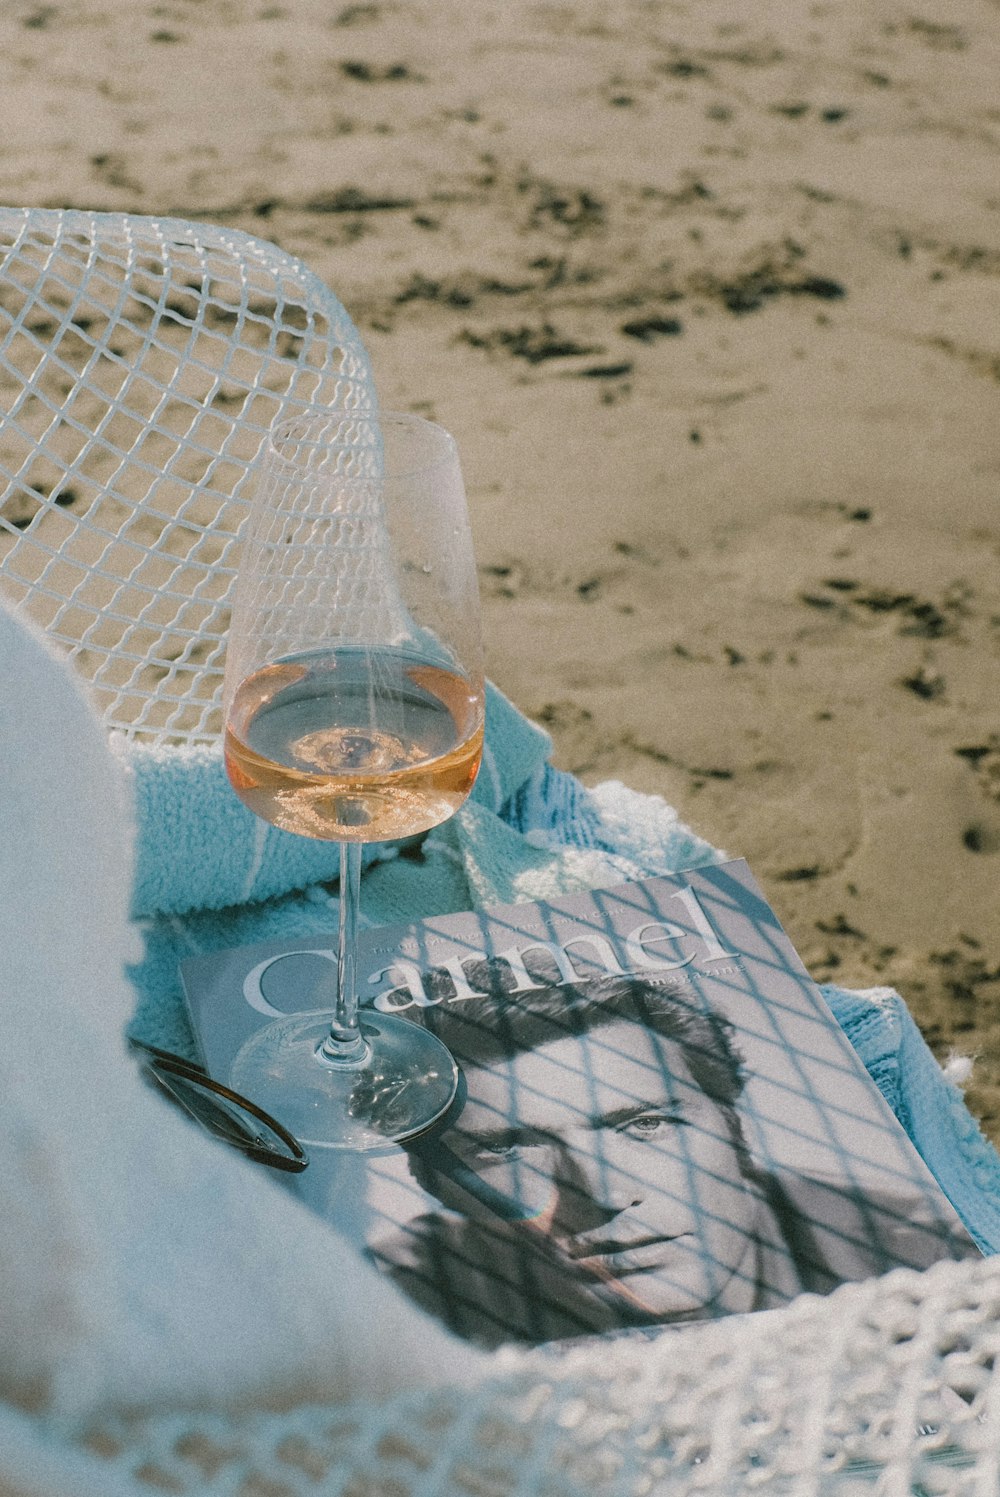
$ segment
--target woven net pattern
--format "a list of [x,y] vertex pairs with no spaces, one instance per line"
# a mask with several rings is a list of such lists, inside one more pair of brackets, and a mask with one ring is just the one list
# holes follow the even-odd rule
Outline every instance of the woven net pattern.
[[53,210],[0,209],[0,595],[23,608],[67,649],[92,686],[107,725],[147,739],[197,742],[215,739],[236,536],[247,509],[255,461],[275,415],[317,405],[347,414],[373,409],[374,395],[368,362],[356,330],[338,300],[301,263],[250,235],[183,221]]
[[494,1374],[477,1386],[445,1388],[350,1408],[304,1407],[279,1414],[233,1417],[183,1414],[109,1423],[90,1435],[84,1447],[100,1456],[109,1494],[153,1489],[234,1497],[471,1497],[642,1497],[646,1494],[807,1494],[983,1497],[1000,1489],[1000,1264],[996,1261],[940,1265],[922,1274],[903,1271],[820,1298],[803,1296],[788,1308],[665,1333],[655,1341],[596,1342],[563,1353],[501,1354]]

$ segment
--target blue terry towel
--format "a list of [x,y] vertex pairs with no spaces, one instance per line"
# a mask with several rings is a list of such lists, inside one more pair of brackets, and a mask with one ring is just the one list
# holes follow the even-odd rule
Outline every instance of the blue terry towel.
[[[137,830],[137,862],[133,907],[134,915],[171,914],[257,902],[315,882],[335,878],[339,870],[339,845],[287,833],[258,819],[235,796],[227,778],[220,744],[172,746],[130,741],[120,734],[112,734],[112,746],[131,773]],[[522,716],[494,686],[487,686],[486,738],[482,768],[472,794],[473,801],[495,812],[546,758],[551,746],[549,736]],[[379,855],[374,849],[365,849],[369,863]]]
[[[471,800],[407,858],[388,853],[368,868],[362,884],[362,920],[366,926],[408,921],[490,904],[540,899],[721,861],[726,855],[692,832],[665,802],[611,781],[591,789],[546,763],[550,740],[493,688],[489,694],[486,762]],[[147,1040],[190,1054],[193,1049],[178,974],[178,961],[197,953],[273,939],[328,935],[337,921],[337,899],[319,882],[337,871],[337,848],[266,829],[259,841],[255,821],[229,791],[220,759],[198,750],[195,777],[183,775],[193,760],[141,754],[133,757],[139,806],[138,909],[159,914],[146,922],[147,956],[134,974],[140,997],[133,1030]],[[859,993],[827,985],[822,990],[846,1035],[977,1243],[986,1253],[1000,1251],[1000,1158],[969,1113],[960,1092],[937,1065],[900,997],[888,988]]]

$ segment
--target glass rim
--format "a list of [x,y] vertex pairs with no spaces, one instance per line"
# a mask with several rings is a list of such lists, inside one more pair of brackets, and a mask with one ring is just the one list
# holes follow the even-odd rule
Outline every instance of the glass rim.
[[[312,467],[311,454],[338,448],[374,452],[378,450],[378,433],[383,427],[411,428],[428,433],[439,446],[427,461],[416,460],[410,465],[397,471],[377,473],[335,473],[338,486],[394,483],[428,475],[458,459],[458,447],[454,435],[438,422],[413,412],[382,410],[376,407],[354,412],[340,412],[323,407],[311,407],[289,415],[278,414],[268,430],[264,451],[271,462],[290,473],[322,475],[322,469]],[[337,431],[367,425],[372,429],[373,440],[365,445],[320,435],[309,436],[310,429],[317,426],[322,430]],[[286,444],[295,448],[291,456],[285,449]]]

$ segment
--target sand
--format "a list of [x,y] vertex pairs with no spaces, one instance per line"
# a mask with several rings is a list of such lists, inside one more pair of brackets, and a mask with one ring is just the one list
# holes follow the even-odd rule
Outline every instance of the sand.
[[896,986],[937,1053],[974,1057],[968,1100],[993,1138],[1000,1138],[1000,182],[1000,3],[850,0],[637,0],[633,3],[319,3],[315,0],[49,4],[20,0],[0,15],[0,199],[8,203],[124,210],[201,218],[254,232],[303,257],[346,304],[371,352],[384,404],[433,415],[458,436],[481,572],[490,675],[554,736],[556,762],[592,783],[612,777],[666,797],[698,831],[750,863],[816,979]]

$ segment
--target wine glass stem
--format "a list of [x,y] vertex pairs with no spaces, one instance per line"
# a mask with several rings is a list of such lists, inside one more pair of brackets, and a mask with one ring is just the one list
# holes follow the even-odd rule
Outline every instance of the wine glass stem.
[[340,847],[339,914],[339,933],[336,1004],[329,1034],[316,1052],[318,1061],[336,1067],[351,1068],[362,1065],[369,1055],[369,1046],[361,1032],[358,1015],[357,970],[356,944],[362,855],[362,844],[345,840]]

